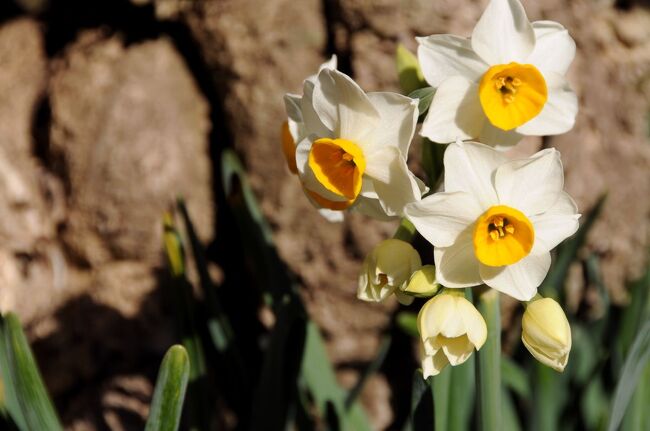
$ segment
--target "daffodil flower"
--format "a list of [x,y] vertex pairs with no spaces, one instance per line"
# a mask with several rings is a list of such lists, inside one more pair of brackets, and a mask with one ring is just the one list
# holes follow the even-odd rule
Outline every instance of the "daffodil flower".
[[518,300],[527,301],[535,295],[551,264],[550,250],[577,231],[579,214],[571,197],[563,191],[563,170],[559,153],[553,149],[543,150],[528,158],[510,161],[501,153],[486,145],[470,142],[458,142],[447,147],[444,158],[444,192],[434,194],[407,206],[405,214],[423,236],[435,246],[434,253],[437,281],[446,287],[461,288],[485,284]]
[[379,302],[384,300],[390,295],[395,293],[399,301],[407,305],[412,302],[413,298],[402,293],[414,271],[418,270],[422,266],[420,256],[410,243],[396,239],[387,239],[378,244],[365,258],[360,272],[357,297],[363,301]]
[[439,374],[446,365],[450,364],[454,366],[464,363],[471,355],[475,349],[479,350],[485,342],[487,337],[487,326],[482,316],[472,303],[465,298],[463,291],[454,291],[447,290],[426,302],[419,312],[417,323],[424,349],[424,357],[422,361],[424,379]]
[[[302,96],[295,94],[287,93],[284,97],[285,107],[288,118],[282,125],[281,136],[282,151],[289,169],[293,174],[298,175],[298,171],[296,163],[296,146],[301,140],[305,138],[305,128],[300,107]],[[343,213],[325,208],[319,208],[319,212],[323,217],[332,222],[339,222],[343,220]],[[335,54],[328,61],[320,65],[319,70],[337,68],[337,58]],[[306,81],[311,82],[310,86],[314,85],[317,74],[308,77]],[[303,188],[308,198],[310,197],[308,191]]]
[[379,92],[366,94],[349,76],[330,68],[323,68],[314,79],[305,81],[303,95],[298,102],[293,98],[290,117],[302,119],[302,132],[295,152],[296,169],[308,196],[315,206],[335,211],[341,211],[349,208],[378,219],[388,219],[401,215],[406,204],[420,199],[427,187],[408,170],[406,163],[410,143],[414,133],[418,115],[417,101],[395,93]]
[[503,149],[513,146],[525,135],[541,136],[565,133],[573,127],[577,111],[577,98],[564,77],[575,55],[575,43],[563,26],[553,21],[529,22],[522,5],[518,0],[492,0],[477,23],[470,38],[448,35],[434,35],[417,39],[419,43],[418,56],[426,80],[436,91],[420,133],[434,142],[444,143],[473,139]]
[[572,342],[570,325],[563,310],[557,302],[550,298],[540,298],[528,303],[522,319],[522,342],[531,354],[540,362],[560,372],[566,367],[568,360]]

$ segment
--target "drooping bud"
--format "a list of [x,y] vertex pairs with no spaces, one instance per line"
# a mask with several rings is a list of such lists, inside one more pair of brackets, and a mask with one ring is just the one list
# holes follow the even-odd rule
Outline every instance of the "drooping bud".
[[541,298],[530,301],[522,318],[522,341],[530,353],[540,362],[560,372],[564,370],[568,360],[572,342],[570,325],[563,310],[557,302],[550,298]]

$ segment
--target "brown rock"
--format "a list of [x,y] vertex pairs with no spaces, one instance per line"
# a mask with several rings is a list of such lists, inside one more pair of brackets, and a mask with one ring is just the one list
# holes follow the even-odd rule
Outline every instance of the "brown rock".
[[88,265],[96,266],[114,259],[140,260],[156,264],[160,262],[161,246],[161,215],[179,195],[185,197],[202,239],[210,237],[212,229],[212,216],[207,136],[209,127],[207,107],[185,65],[168,40],[161,39],[125,48],[118,37],[103,40],[97,32],[87,32],[66,53],[65,58],[56,62],[51,87],[52,119],[52,151],[64,160],[69,212],[63,239],[75,258]]

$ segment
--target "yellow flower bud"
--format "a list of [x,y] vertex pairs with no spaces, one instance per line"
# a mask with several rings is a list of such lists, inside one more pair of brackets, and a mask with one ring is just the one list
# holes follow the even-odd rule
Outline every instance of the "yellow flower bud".
[[[407,283],[412,273],[421,267],[421,259],[416,250],[407,242],[396,239],[389,239],[381,242],[367,256],[364,261],[359,275],[358,298],[367,301],[380,302],[397,290],[403,289]],[[399,299],[406,302],[410,299],[399,294]]]
[[423,344],[425,356],[422,362],[423,373],[425,378],[439,374],[448,363],[454,366],[464,363],[471,355],[475,349],[479,350],[485,342],[487,337],[487,326],[482,316],[472,303],[465,298],[463,290],[447,289],[444,292],[432,298],[423,306],[418,315],[418,328]]
[[407,294],[418,297],[429,297],[434,295],[440,290],[440,285],[436,280],[436,268],[432,265],[426,265],[413,273],[404,291]]
[[543,298],[529,302],[522,319],[522,341],[530,353],[540,362],[562,373],[567,363],[572,343],[570,326],[565,314],[559,304],[551,298]]

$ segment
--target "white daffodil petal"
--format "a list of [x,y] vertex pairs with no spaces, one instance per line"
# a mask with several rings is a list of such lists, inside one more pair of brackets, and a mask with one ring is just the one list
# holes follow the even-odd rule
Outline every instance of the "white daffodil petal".
[[285,108],[288,118],[293,121],[299,123],[303,122],[303,119],[300,106],[301,102],[302,96],[294,94],[287,93],[284,97]]
[[324,69],[319,72],[313,92],[313,106],[320,119],[329,129],[333,130],[336,137],[350,140],[359,144],[363,142],[367,137],[379,124],[379,114],[361,88],[348,76],[336,70]]
[[559,152],[554,149],[547,149],[539,152],[530,158],[511,161],[503,164],[496,170],[495,179],[495,187],[498,194],[500,204],[509,206],[517,209],[530,217],[541,213],[552,207],[558,199],[563,188],[563,170]]
[[441,350],[432,356],[427,356],[422,360],[422,364],[423,376],[426,379],[431,376],[435,376],[439,374],[442,370],[449,362],[447,358]]
[[467,336],[477,350],[481,348],[487,339],[487,328],[485,320],[475,307],[468,301],[464,302],[459,302],[459,313],[463,320],[467,331]]
[[528,58],[527,63],[532,64],[543,72],[555,72],[564,76],[574,58],[576,50],[576,44],[567,31],[561,24],[551,21],[537,21],[532,23],[536,39],[534,50]]
[[421,198],[419,185],[410,173],[405,160],[401,155],[398,149],[394,147],[388,147],[366,156],[366,175],[374,180],[374,188],[380,201],[380,203],[387,215],[401,215],[406,205],[412,202],[419,201]]
[[470,357],[473,352],[473,345],[468,338],[466,334],[449,340],[443,345],[442,349],[447,358],[452,366],[460,365],[466,361]]
[[561,242],[575,233],[579,227],[578,220],[580,216],[577,212],[577,206],[571,197],[566,192],[561,192],[555,204],[544,213],[531,217],[530,220],[534,227],[535,233],[535,241],[541,241],[550,251],[554,248]]
[[322,122],[313,105],[313,101],[314,83],[307,80],[304,82],[303,95],[300,102],[300,106],[305,129],[308,133],[312,133],[319,138],[328,137],[334,137],[334,128],[329,128]]
[[417,101],[396,93],[380,92],[368,93],[368,97],[380,116],[380,121],[369,140],[373,142],[363,146],[369,150],[369,145],[374,149],[378,149],[389,146],[393,146],[398,148],[405,159],[408,159],[408,150],[413,136],[415,132],[418,116],[418,105]]
[[359,196],[355,202],[355,203],[350,209],[364,215],[377,220],[382,221],[389,221],[393,220],[398,216],[394,215],[387,215],[380,203],[379,198],[368,198],[363,196]]
[[471,229],[460,235],[455,243],[449,247],[438,247],[434,248],[434,258],[436,269],[436,278],[439,283],[446,287],[453,288],[461,288],[479,285],[483,283],[479,271],[479,263],[475,256]]
[[324,208],[322,208],[318,210],[318,211],[321,216],[327,220],[332,223],[339,223],[343,221],[344,219],[344,215],[343,211],[337,211]]
[[480,264],[480,275],[483,281],[492,288],[510,296],[520,301],[528,301],[534,297],[537,292],[537,289],[544,279],[547,274],[551,264],[551,257],[549,251],[543,246],[536,242],[533,247],[529,255],[525,257],[515,264],[499,267],[492,267]]
[[548,94],[548,98],[541,112],[535,117],[515,130],[519,133],[526,135],[534,135],[538,136],[562,134],[572,129],[575,123],[575,119],[578,111],[578,102],[576,94],[572,91],[564,77],[554,72],[549,72],[544,75],[547,80]]
[[513,62],[524,63],[533,50],[535,43],[535,34],[522,5],[518,0],[491,0],[472,32],[471,43],[473,50],[486,62],[491,65],[502,64]]
[[420,132],[421,135],[436,143],[447,143],[456,141],[457,139],[464,140],[476,138],[487,120],[480,103],[478,91],[478,85],[460,76],[454,76],[443,81],[435,93]]
[[404,214],[415,226],[421,235],[436,247],[449,247],[455,242],[459,234],[476,221],[483,211],[476,199],[471,194],[464,192],[453,192],[449,193],[437,193],[429,196],[420,201],[407,205],[405,209]]
[[480,142],[493,147],[498,150],[505,151],[511,148],[519,142],[524,136],[514,130],[505,131],[492,125],[489,121],[485,121],[482,129],[478,137],[479,142]]
[[488,146],[482,144],[469,142],[463,143],[450,144],[445,152],[444,159],[445,172],[444,177],[445,192],[451,192],[462,191],[470,193],[476,197],[484,210],[498,203],[498,199],[493,183],[493,176],[496,168],[508,160],[503,154]]
[[478,80],[489,67],[473,50],[469,39],[453,35],[446,34],[415,38],[419,44],[417,55],[425,79],[432,87],[437,88],[446,78],[456,75],[460,75],[473,82]]

